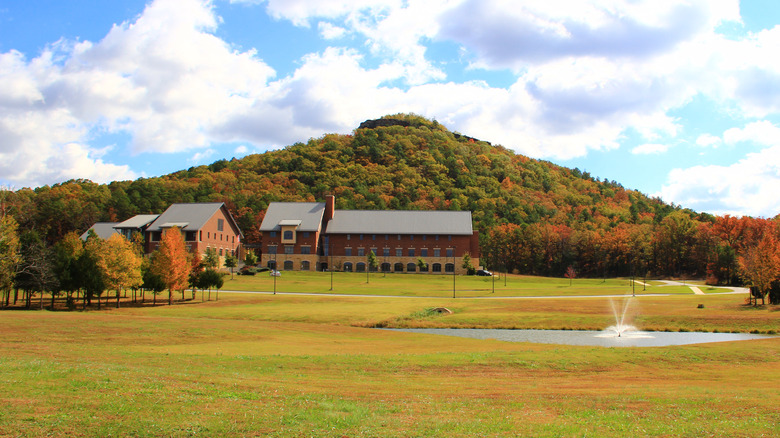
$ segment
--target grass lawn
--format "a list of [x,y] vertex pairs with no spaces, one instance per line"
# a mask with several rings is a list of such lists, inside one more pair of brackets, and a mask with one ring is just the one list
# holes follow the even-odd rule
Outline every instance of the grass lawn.
[[[275,278],[265,273],[260,273],[255,276],[242,276],[226,277],[223,289],[239,291],[269,291],[303,293],[365,295],[389,295],[437,297],[453,297],[453,284],[456,297],[517,296],[561,296],[616,295],[632,293],[631,279],[574,279],[571,283],[568,279],[513,275],[497,277],[455,276],[454,281],[452,275],[402,274],[393,274],[371,273],[368,278],[365,273],[333,272],[331,289],[331,273],[315,272],[287,271]],[[679,294],[691,294],[691,289],[685,286],[667,286],[659,282],[656,287],[649,285],[645,287],[637,283],[632,291],[638,293]]]
[[[403,298],[220,293],[220,301],[76,312],[0,311],[0,436],[260,436],[385,437],[432,436],[777,436],[780,432],[780,372],[780,339],[649,348],[600,348],[501,342],[377,330],[373,326],[414,327],[441,326],[468,327],[602,328],[611,323],[608,298],[505,298],[488,299],[439,297]],[[780,311],[775,307],[744,307],[744,295],[676,295],[633,298],[629,312],[638,327],[661,330],[772,331],[780,327]],[[432,314],[425,309],[444,305],[455,312],[449,315]],[[420,289],[434,290],[435,282]]]

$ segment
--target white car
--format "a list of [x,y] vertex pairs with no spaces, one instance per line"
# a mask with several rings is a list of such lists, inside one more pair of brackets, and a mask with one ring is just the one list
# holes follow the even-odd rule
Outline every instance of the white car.
[[279,277],[281,277],[281,272],[280,272],[276,270],[271,270],[270,272],[270,276]]

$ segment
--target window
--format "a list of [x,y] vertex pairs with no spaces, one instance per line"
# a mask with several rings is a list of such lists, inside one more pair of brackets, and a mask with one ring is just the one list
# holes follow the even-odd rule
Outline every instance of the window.
[[311,253],[311,247],[309,246],[301,246],[301,254],[306,255],[312,254]]
[[284,269],[285,271],[292,270],[294,269],[294,265],[293,261],[289,260],[286,260],[284,263]]
[[451,241],[452,239],[452,235],[448,235],[448,241]]
[[276,262],[273,260],[269,260],[267,263],[267,267],[270,269],[275,270],[276,268]]
[[276,237],[277,235],[276,231],[270,231],[269,233],[269,237]]
[[285,230],[283,234],[283,239],[286,240],[292,240],[293,238],[293,231],[289,230]]
[[366,270],[366,265],[364,262],[360,262],[356,264],[356,268],[355,271],[358,272],[365,272]]
[[416,264],[411,262],[407,264],[407,272],[416,272]]
[[385,240],[389,240],[389,235],[387,234],[385,234]]
[[358,256],[362,257],[365,256],[365,249],[361,247],[362,248],[358,248]]
[[410,241],[413,241],[414,240],[414,236],[413,234],[409,236]]
[[447,263],[445,266],[445,272],[450,272],[454,273],[454,264],[450,263]]
[[408,251],[408,256],[410,257],[414,257],[415,255],[415,249],[413,248],[409,248]]
[[423,265],[425,266],[420,267],[420,272],[428,272],[429,268],[428,264]]
[[401,240],[401,236],[399,233],[397,236],[397,240],[401,241],[399,240]]
[[390,256],[390,249],[386,247],[387,248],[383,248],[383,256],[387,257]]
[[199,231],[199,241],[202,241],[202,231],[203,230]]
[[438,241],[439,239],[439,235],[435,235],[435,240]]
[[437,248],[433,250],[434,252],[434,257],[440,257],[440,249]]
[[353,266],[351,262],[345,262],[343,266],[343,271],[346,272],[352,272],[353,270]]
[[422,239],[423,241],[427,240],[427,236],[426,235],[422,235]]
[[420,252],[421,257],[428,257],[428,249],[426,248],[422,248]]
[[395,263],[394,268],[394,272],[403,272],[403,264],[401,263]]
[[154,231],[156,232],[151,232],[151,238],[150,236],[151,241],[159,241],[161,237],[161,232]]
[[352,248],[345,248],[345,256],[352,256]]
[[346,235],[346,240],[349,240],[347,241],[351,240],[351,235],[349,234]]
[[372,240],[376,240],[376,234],[373,234],[372,236]]
[[221,256],[223,255],[223,249],[221,248],[220,247],[218,252],[220,257]]
[[454,257],[454,249],[450,248],[446,249],[446,257]]
[[304,238],[309,238],[310,236],[310,232],[306,231],[302,233]]
[[382,263],[381,268],[382,272],[390,272],[391,270],[391,264],[389,263]]
[[301,269],[302,271],[306,271],[310,270],[310,262],[305,260],[301,262]]
[[377,254],[377,248],[373,247],[371,249],[370,247],[370,251],[375,257]]
[[277,254],[277,246],[275,245],[269,245],[268,248],[268,254]]
[[196,240],[196,235],[197,235],[195,231],[186,231],[185,237],[185,241],[187,241],[191,242]]
[[362,234],[359,235],[359,240],[360,240],[362,241],[364,237],[364,235]]
[[217,230],[220,231],[224,231],[224,219],[218,219],[217,222]]
[[284,251],[285,249],[285,254],[294,254],[294,246],[290,245],[285,245]]
[[401,248],[397,248],[396,251],[396,257],[402,257],[403,251]]

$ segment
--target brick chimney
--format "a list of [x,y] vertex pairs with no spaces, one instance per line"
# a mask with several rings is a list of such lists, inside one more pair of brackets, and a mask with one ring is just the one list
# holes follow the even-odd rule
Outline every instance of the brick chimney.
[[326,223],[334,218],[335,204],[335,196],[331,195],[326,195],[325,208],[323,220]]

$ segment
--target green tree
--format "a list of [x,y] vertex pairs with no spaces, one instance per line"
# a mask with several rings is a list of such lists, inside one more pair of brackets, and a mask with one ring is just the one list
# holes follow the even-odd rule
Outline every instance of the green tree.
[[428,267],[428,266],[424,259],[420,257],[420,258],[417,259],[417,263],[416,263],[419,270],[422,271],[426,270]]
[[233,275],[234,273],[234,269],[237,265],[238,264],[238,260],[236,256],[232,255],[227,255],[224,262],[224,266],[230,269],[231,275],[231,281],[234,277]]
[[202,264],[207,268],[210,269],[216,269],[219,265],[219,257],[215,248],[208,247],[205,251]]
[[463,256],[462,261],[462,268],[467,271],[467,275],[474,275],[476,271],[471,262],[471,258],[469,253],[465,253]]
[[223,286],[224,280],[221,274],[214,269],[208,269],[204,270],[200,277],[199,283],[201,288],[209,290],[209,301],[211,297],[211,289],[216,287],[217,291],[217,301],[218,299],[218,293],[219,289]]
[[367,257],[367,283],[369,283],[369,273],[373,270],[377,270],[378,266],[378,261],[376,255],[375,255],[373,250],[369,250]]
[[254,267],[258,262],[258,258],[252,249],[246,251],[244,263],[245,265]]

